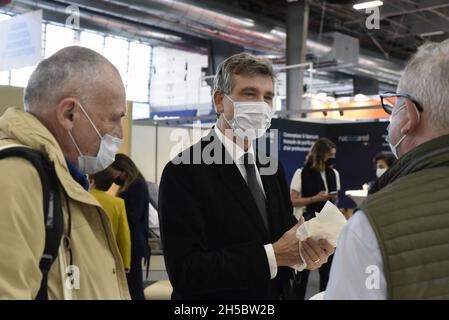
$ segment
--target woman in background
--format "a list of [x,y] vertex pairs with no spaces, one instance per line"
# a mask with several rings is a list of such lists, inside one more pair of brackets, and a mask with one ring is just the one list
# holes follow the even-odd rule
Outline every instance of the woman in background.
[[[375,166],[377,179],[379,179],[396,161],[397,160],[395,156],[390,152],[380,152],[373,158],[373,162]],[[367,183],[368,187],[368,190],[371,189],[377,180],[375,180]]]
[[[321,138],[315,142],[306,158],[304,166],[296,171],[291,183],[291,200],[294,207],[294,211],[295,217],[299,220],[302,215],[306,221],[315,217],[315,212],[320,212],[328,200],[335,204],[338,202],[338,192],[340,189],[340,176],[337,170],[333,168],[336,154],[336,146],[332,141],[326,138]],[[309,274],[309,270],[305,270],[296,274],[296,277],[293,288],[296,299],[304,300],[306,292]],[[320,291],[324,291],[327,285],[332,259],[330,255],[328,262],[319,269],[320,277]]]
[[381,152],[374,157],[373,161],[375,165],[376,169],[376,177],[379,178],[396,162],[396,157],[390,152]]
[[130,271],[127,275],[128,285],[131,296],[133,300],[145,300],[143,284],[142,259],[144,259],[148,271],[151,252],[148,242],[149,234],[149,193],[145,178],[143,176],[132,160],[127,156],[123,154],[117,154],[114,162],[111,166],[115,171],[115,183],[121,187],[117,192],[117,197],[124,198],[131,237],[131,264]]

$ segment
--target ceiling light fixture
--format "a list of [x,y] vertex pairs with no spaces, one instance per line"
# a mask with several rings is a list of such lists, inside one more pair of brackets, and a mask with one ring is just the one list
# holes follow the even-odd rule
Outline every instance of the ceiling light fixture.
[[431,32],[423,33],[420,34],[421,37],[428,37],[433,36],[440,35],[444,34],[444,31],[440,30],[439,31],[435,31]]
[[361,10],[376,7],[382,6],[383,4],[383,2],[381,1],[368,1],[366,2],[358,3],[353,5],[353,8],[356,10]]
[[284,38],[286,37],[286,33],[282,31],[276,29],[272,29],[271,32],[271,34]]

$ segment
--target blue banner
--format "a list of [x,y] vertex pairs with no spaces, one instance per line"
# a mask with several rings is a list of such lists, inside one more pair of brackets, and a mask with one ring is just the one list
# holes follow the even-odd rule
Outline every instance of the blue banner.
[[335,167],[340,172],[341,182],[341,190],[339,196],[339,207],[346,208],[354,208],[355,204],[352,200],[344,195],[345,191],[361,189],[363,184],[376,179],[373,158],[376,154],[382,151],[389,151],[388,145],[385,141],[386,129],[389,122],[365,122],[333,124],[314,123],[281,119],[273,119],[271,129],[278,129],[278,134],[279,158],[284,167],[287,181],[289,185],[296,170],[303,167],[305,158],[314,142],[321,137],[327,137],[336,144],[337,148]]

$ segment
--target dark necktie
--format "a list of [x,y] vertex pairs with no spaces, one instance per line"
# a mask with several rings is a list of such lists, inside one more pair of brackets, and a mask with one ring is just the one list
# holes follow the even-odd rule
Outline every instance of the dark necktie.
[[267,231],[269,231],[268,215],[265,197],[260,185],[259,185],[256,174],[257,169],[255,164],[253,158],[252,154],[245,153],[243,157],[243,163],[246,170],[247,176],[247,184],[254,199]]

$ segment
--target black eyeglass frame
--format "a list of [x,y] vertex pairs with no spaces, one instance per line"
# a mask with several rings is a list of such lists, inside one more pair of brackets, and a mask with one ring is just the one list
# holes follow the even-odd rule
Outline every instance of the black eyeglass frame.
[[420,103],[416,101],[413,97],[407,94],[396,93],[390,92],[379,94],[381,102],[383,108],[385,112],[391,115],[394,109],[395,108],[390,107],[388,104],[384,103],[384,99],[392,97],[396,97],[409,99],[412,103],[413,102],[419,112],[423,112],[424,110]]

